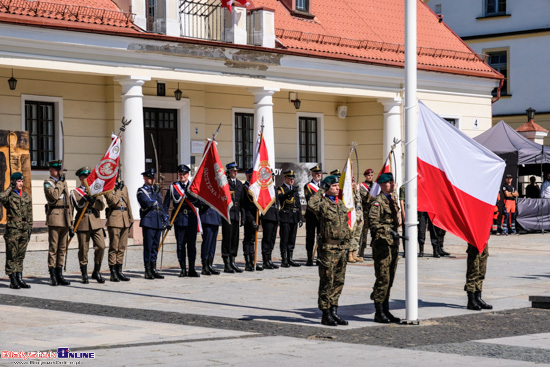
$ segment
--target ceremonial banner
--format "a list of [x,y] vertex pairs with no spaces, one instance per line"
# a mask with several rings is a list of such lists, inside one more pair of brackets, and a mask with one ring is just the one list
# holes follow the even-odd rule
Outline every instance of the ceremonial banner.
[[348,210],[348,225],[352,231],[353,230],[356,222],[356,216],[355,203],[353,189],[352,176],[353,176],[350,159],[348,157],[346,164],[339,181],[340,191],[339,196],[344,203]]
[[119,166],[120,142],[120,137],[112,134],[112,141],[110,146],[106,153],[87,178],[85,184],[91,196],[95,196],[107,193],[113,190],[116,182]]
[[393,173],[391,161],[391,152],[390,152],[385,162],[376,179],[373,183],[370,193],[373,197],[375,197],[379,194],[381,190],[379,184],[378,186],[377,180],[380,176],[381,174],[386,173]]
[[275,185],[271,170],[268,151],[263,134],[261,133],[256,144],[257,148],[255,151],[253,172],[248,189],[255,204],[263,215],[267,212],[267,211],[276,200]]

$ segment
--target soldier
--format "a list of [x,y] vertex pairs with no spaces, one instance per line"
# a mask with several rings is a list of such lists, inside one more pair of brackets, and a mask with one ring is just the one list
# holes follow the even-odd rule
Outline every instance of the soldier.
[[32,287],[22,280],[23,267],[23,263],[32,228],[33,221],[32,212],[32,203],[29,194],[23,191],[23,174],[19,172],[11,173],[10,180],[10,184],[6,190],[0,193],[0,201],[6,209],[7,221],[5,229],[4,238],[6,245],[6,260],[5,273],[10,277],[10,289],[28,288]]
[[290,267],[299,267],[301,265],[293,261],[293,255],[298,227],[302,227],[303,223],[300,199],[297,188],[293,186],[295,178],[294,170],[288,170],[283,173],[285,177],[283,185],[277,187],[277,194],[280,207],[279,215],[280,221],[280,247],[282,260],[281,267],[289,268]]
[[[80,219],[76,232],[79,245],[78,257],[82,276],[81,283],[88,284],[88,279],[87,270],[89,245],[90,239],[93,241],[94,249],[94,268],[92,274],[92,279],[94,279],[99,283],[104,283],[105,281],[101,275],[100,271],[105,249],[104,232],[103,225],[100,218],[100,211],[105,208],[105,203],[101,195],[97,198],[88,194],[85,182],[91,171],[88,167],[82,167],[76,171],[76,176],[80,179],[81,186],[71,191],[71,200],[73,208],[76,209],[75,224]],[[86,205],[86,201],[88,204],[84,213],[82,211]]]
[[244,193],[244,186],[237,178],[238,168],[236,162],[230,162],[226,167],[230,191],[233,203],[233,205],[230,211],[230,223],[224,220],[222,223],[222,256],[224,263],[224,273],[241,273],[244,271],[236,266],[235,259],[238,253],[239,235],[239,224],[245,224],[241,221],[242,211],[241,205]]
[[379,176],[377,181],[380,186],[381,192],[374,199],[370,207],[369,214],[369,224],[373,239],[371,244],[372,248],[376,279],[370,298],[374,301],[376,311],[374,321],[380,323],[399,323],[400,319],[393,316],[389,310],[389,298],[390,292],[394,279],[397,266],[398,258],[399,235],[397,231],[400,224],[398,215],[399,209],[393,194],[395,185],[392,173],[384,173]]
[[[187,165],[183,164],[178,166],[178,181],[173,183],[164,198],[164,206],[165,212],[168,212],[171,201],[173,206],[171,217],[177,216],[173,222],[175,228],[175,233],[177,244],[177,255],[181,270],[178,277],[201,277],[195,270],[196,252],[196,239],[198,231],[198,212],[194,205],[199,201],[192,197],[188,197],[187,193],[190,183],[189,179],[190,169]],[[187,271],[186,264],[186,258],[189,258],[189,271]],[[180,209],[176,214],[177,208],[182,200],[184,201]]]
[[[245,172],[247,180],[244,185],[244,192],[242,204],[242,208],[244,227],[243,250],[246,265],[245,266],[245,271],[254,271],[255,255],[256,234],[258,230],[259,226],[256,220],[258,213],[258,209],[254,201],[252,196],[248,190],[253,171],[253,168],[250,168]],[[263,267],[259,264],[256,265],[256,270],[262,271]]]
[[336,169],[332,171],[331,170],[330,175],[334,175],[335,176],[339,179],[341,177],[341,173],[339,169]]
[[368,222],[368,211],[370,204],[370,202],[374,199],[370,193],[371,188],[372,190],[374,172],[371,168],[367,168],[364,172],[365,181],[360,184],[362,203],[363,213],[364,211],[363,220],[364,220],[362,232],[361,241],[357,255],[358,258],[364,258],[364,252],[367,246],[369,225]]
[[348,325],[347,321],[341,318],[337,313],[339,297],[343,289],[346,269],[346,254],[351,235],[348,223],[348,210],[344,202],[338,199],[339,190],[338,178],[334,174],[323,179],[321,188],[311,198],[307,207],[316,215],[320,223],[320,238],[318,250],[318,261],[320,281],[318,300],[318,307],[323,312],[321,323],[329,326]]
[[[353,231],[351,235],[350,244],[350,248],[348,254],[348,262],[351,263],[362,262],[364,261],[362,257],[357,257],[357,253],[361,240],[363,229],[364,223],[363,216],[362,197],[362,193],[359,185],[355,183],[355,180],[352,176],[352,185],[354,196],[355,207],[356,213],[356,220],[355,225]],[[363,193],[363,195],[368,194],[369,193]]]
[[69,233],[72,229],[72,205],[69,199],[69,191],[65,179],[65,175],[62,171],[62,160],[48,161],[50,177],[44,181],[44,191],[47,202],[46,207],[46,224],[48,227],[48,240],[49,244],[48,259],[48,264],[50,276],[50,285],[54,286],[61,285],[70,285],[70,282],[64,279],[62,273]]
[[485,278],[489,253],[488,252],[488,243],[480,254],[478,248],[468,243],[467,254],[468,254],[467,261],[466,281],[464,289],[467,293],[468,298],[467,309],[478,311],[482,309],[492,309],[493,307],[485,302],[481,297],[483,282]]
[[[313,254],[316,236],[319,234],[319,222],[314,213],[307,208],[305,213],[306,225],[306,245],[307,257],[306,266],[313,266]],[[309,203],[310,198],[318,191],[321,183],[323,171],[318,165],[310,169],[312,176],[312,180],[305,185],[304,186],[304,193],[307,203]]]
[[[279,226],[279,208],[277,200],[276,200],[267,211],[265,215],[261,214],[262,236],[262,243],[261,241],[263,266],[264,269],[277,269],[280,267],[272,262],[272,252],[274,248],[276,239],[278,224]],[[272,170],[273,181],[275,178]]]
[[126,277],[122,272],[122,266],[127,245],[129,233],[134,221],[128,191],[122,180],[120,180],[120,175],[113,191],[106,194],[106,201],[108,206],[107,213],[107,228],[109,235],[109,244],[108,259],[111,276],[110,280],[114,282],[123,281],[130,281],[130,278]]
[[156,264],[161,234],[163,229],[169,229],[168,224],[168,216],[162,205],[162,198],[160,192],[160,185],[155,183],[155,169],[149,169],[142,173],[144,185],[137,190],[137,198],[140,205],[140,227],[142,227],[143,241],[143,252],[145,272],[145,279],[165,279],[156,269]]
[[202,235],[201,253],[202,267],[201,275],[218,275],[221,273],[213,268],[213,264],[216,248],[217,237],[222,220],[219,213],[207,205],[203,204],[200,209],[200,218],[203,230]]

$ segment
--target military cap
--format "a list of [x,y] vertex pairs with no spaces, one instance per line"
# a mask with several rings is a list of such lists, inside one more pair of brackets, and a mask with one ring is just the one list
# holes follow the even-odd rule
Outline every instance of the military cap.
[[236,162],[231,162],[226,165],[226,170],[229,171],[234,170],[238,170],[238,166],[237,166]]
[[89,175],[91,172],[90,168],[86,166],[87,167],[82,167],[77,170],[76,172],[76,176],[79,177],[83,175]]
[[309,170],[313,173],[321,173],[323,172],[321,168],[317,165]]
[[330,175],[341,176],[341,171],[340,173],[339,169],[337,169],[332,171],[331,170]]
[[252,174],[254,170],[253,168],[248,168],[245,172],[245,174]]
[[510,174],[508,174],[507,173],[506,178],[512,178],[514,177]]
[[384,183],[395,180],[394,179],[393,174],[390,172],[386,173],[382,173],[379,177],[378,176],[377,183]]
[[365,176],[369,174],[374,173],[374,171],[370,168],[369,168],[365,170],[364,173]]
[[47,162],[48,167],[51,168],[56,168],[61,169],[62,165],[62,160],[54,160]]
[[153,168],[151,168],[141,173],[143,177],[155,178],[156,170]]
[[330,187],[331,185],[339,182],[339,180],[337,176],[335,175],[330,175],[326,177],[322,180],[322,182],[326,187]]
[[293,170],[291,169],[292,170],[288,170],[284,172],[283,171],[283,175],[288,178],[295,178],[295,175]]
[[24,180],[23,179],[23,174],[20,172],[13,172],[10,177],[10,181]]
[[177,172],[182,173],[187,173],[191,171],[190,167],[184,164],[178,165]]

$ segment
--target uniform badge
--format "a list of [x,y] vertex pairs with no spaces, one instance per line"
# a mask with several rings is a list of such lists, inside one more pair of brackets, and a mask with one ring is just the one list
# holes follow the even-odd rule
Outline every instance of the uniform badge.
[[51,186],[49,182],[45,182],[44,184],[44,188],[47,189],[49,189]]
[[373,205],[378,206],[380,205],[378,204],[380,203],[376,202],[374,203],[373,204]]

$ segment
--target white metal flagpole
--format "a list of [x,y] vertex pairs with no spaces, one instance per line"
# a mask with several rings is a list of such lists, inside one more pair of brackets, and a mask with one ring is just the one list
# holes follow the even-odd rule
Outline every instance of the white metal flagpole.
[[418,122],[417,79],[417,0],[405,0],[405,101],[405,176],[406,212],[405,218],[406,234],[409,239],[406,244],[406,323],[418,323],[418,279],[417,242],[418,223],[417,212],[417,144]]

